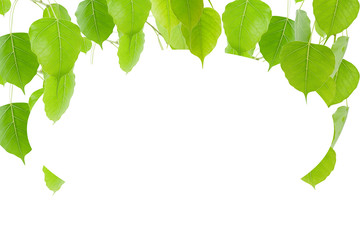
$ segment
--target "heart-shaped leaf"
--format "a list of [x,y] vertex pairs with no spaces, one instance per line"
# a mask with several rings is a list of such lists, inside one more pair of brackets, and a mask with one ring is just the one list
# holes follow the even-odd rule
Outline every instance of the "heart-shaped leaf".
[[143,50],[144,45],[145,41],[145,36],[142,30],[140,32],[134,35],[130,36],[119,32],[119,45],[118,54],[119,62],[121,69],[127,73],[129,73],[137,63]]
[[10,9],[11,8],[11,4],[10,0],[0,0],[0,13],[1,15],[5,15]]
[[54,195],[59,189],[60,191],[61,186],[65,183],[63,180],[58,177],[48,169],[44,166],[43,167],[43,174],[44,172],[46,186],[47,186],[49,190],[53,191]]

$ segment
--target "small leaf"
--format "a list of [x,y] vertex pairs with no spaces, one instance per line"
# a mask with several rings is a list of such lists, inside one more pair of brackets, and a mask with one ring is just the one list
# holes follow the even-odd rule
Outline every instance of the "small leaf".
[[73,95],[75,84],[75,76],[72,71],[67,74],[63,76],[59,80],[55,77],[46,74],[44,85],[44,94],[43,101],[45,105],[45,110],[47,117],[51,120],[55,122],[59,120],[69,107],[70,101]]
[[201,16],[200,20],[196,26],[190,31],[187,27],[183,26],[182,31],[190,50],[192,54],[200,58],[202,64],[204,64],[204,60],[207,55],[211,53],[211,51],[216,47],[217,41],[221,34],[221,20],[220,16],[214,9],[210,8],[204,8],[203,13]]
[[320,36],[324,38],[326,37],[326,33],[322,30],[316,21],[315,22],[315,29],[316,31],[319,35]]
[[204,4],[203,5],[203,0],[170,0],[171,2],[171,7],[173,12],[179,21],[185,26],[191,30],[193,28],[197,25],[203,12]]
[[123,33],[128,35],[132,35],[137,33],[142,30],[151,10],[151,4],[150,0],[107,0],[109,14],[112,16],[116,26],[119,31]]
[[78,24],[82,33],[89,39],[97,43],[102,46],[103,42],[108,39],[108,38],[113,32],[114,26],[115,26],[112,18],[108,12],[108,9],[106,0],[83,0],[79,5],[75,14],[76,15]]
[[335,56],[335,67],[333,72],[331,76],[332,78],[337,73],[344,56],[348,45],[349,37],[343,36],[341,37],[339,37],[333,45],[331,49],[333,52]]
[[225,49],[225,53],[230,54],[241,56],[253,59],[254,58],[253,56],[255,49],[255,48],[250,50],[246,52],[238,53],[235,49],[230,46],[230,45],[229,43]]
[[92,45],[92,44],[91,40],[87,39],[89,38],[83,37],[83,41],[82,42],[80,51],[84,53],[86,53],[91,49]]
[[185,38],[184,37],[181,30],[182,26],[182,24],[181,23],[172,29],[170,36],[170,40],[169,41],[168,34],[168,33],[166,29],[158,23],[157,22],[157,26],[159,31],[160,32],[167,43],[173,50],[183,50],[188,49]]
[[329,107],[331,106],[334,98],[336,94],[336,83],[334,79],[330,77],[329,77],[327,81],[324,83],[322,87],[317,90],[317,92],[321,97],[327,105]]
[[33,92],[29,99],[29,103],[30,111],[31,111],[33,107],[41,96],[43,95],[44,91],[44,89],[42,88],[38,90],[34,92]]
[[0,75],[4,82],[8,82],[15,85],[24,91],[25,86],[33,79],[36,74],[39,65],[37,61],[36,55],[32,52],[29,39],[29,35],[26,33],[13,33],[0,37]]
[[51,4],[46,7],[43,13],[43,17],[46,18],[53,18],[66,20],[71,21],[71,18],[66,8],[59,4]]
[[0,0],[0,13],[1,15],[5,15],[10,9],[11,8],[11,4],[10,0]]
[[[162,35],[168,39],[171,39],[171,35],[174,28],[178,26],[180,22],[179,21],[174,14],[171,8],[171,1],[169,0],[151,0],[152,6],[151,10],[155,18],[157,25],[159,25],[163,27],[166,31],[166,35]],[[170,43],[167,40],[168,44]]]
[[295,39],[296,41],[309,42],[311,38],[311,29],[310,25],[311,23],[309,18],[308,17],[306,12],[302,10],[298,10],[296,11],[295,28]]
[[334,133],[333,140],[331,146],[333,149],[337,141],[340,136],[346,122],[348,114],[349,108],[344,106],[340,107],[339,107],[336,112],[332,116],[334,124]]
[[65,182],[54,174],[44,166],[43,167],[43,174],[44,172],[46,186],[47,186],[49,190],[53,191],[54,194],[58,191]]
[[227,37],[228,43],[239,53],[248,51],[254,48],[261,38],[263,34],[267,32],[268,28],[271,18],[271,10],[269,6],[263,2],[259,0],[237,0],[230,3],[226,6],[225,11],[222,16],[225,33]]
[[140,32],[132,36],[127,35],[119,32],[119,45],[118,54],[119,62],[121,69],[127,73],[129,73],[137,63],[143,50],[144,45],[145,41],[145,36],[143,32],[143,31]]
[[294,41],[295,37],[294,24],[295,24],[293,20],[284,17],[272,16],[268,30],[262,37],[259,43],[260,51],[265,59],[269,64],[269,70],[274,66],[280,63],[280,53],[283,46],[288,43]]
[[25,165],[25,156],[32,150],[28,139],[27,130],[27,126],[30,110],[28,103],[13,103],[0,107],[0,145],[8,152],[20,158]]
[[334,68],[335,62],[335,57],[331,50],[325,46],[296,41],[287,44],[283,47],[280,58],[281,58],[281,66],[291,86],[304,93],[306,98],[309,92],[318,90],[328,79]]

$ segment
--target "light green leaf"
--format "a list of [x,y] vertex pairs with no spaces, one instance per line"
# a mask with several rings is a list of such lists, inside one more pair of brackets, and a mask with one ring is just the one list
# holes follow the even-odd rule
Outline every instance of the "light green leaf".
[[69,106],[71,98],[73,95],[75,84],[75,76],[72,71],[67,74],[63,76],[59,80],[55,77],[48,75],[45,76],[44,89],[44,94],[43,101],[45,105],[45,110],[47,117],[51,120],[55,122],[59,120],[64,113],[65,113]]
[[328,79],[334,68],[335,62],[335,57],[331,50],[325,46],[295,41],[284,46],[280,55],[281,61],[281,66],[290,84],[299,91],[303,92],[306,98],[308,93],[319,89]]
[[358,0],[314,0],[313,3],[314,14],[317,22],[322,30],[329,36],[334,35],[343,31],[349,27],[356,18],[358,14],[359,10],[359,4]]
[[76,15],[78,24],[82,33],[89,39],[97,43],[101,46],[104,41],[108,39],[108,38],[112,33],[115,25],[112,18],[108,12],[108,9],[106,0],[83,0],[79,5],[75,14]]
[[33,92],[29,99],[29,105],[30,111],[31,111],[33,107],[41,96],[43,95],[44,91],[44,89],[42,88],[38,90],[34,92]]
[[0,144],[8,153],[13,154],[21,159],[25,165],[25,156],[32,150],[28,139],[27,132],[27,126],[30,110],[28,103],[12,103],[4,106],[0,107]]
[[309,18],[308,17],[306,12],[302,10],[298,10],[296,11],[295,28],[295,39],[296,41],[309,42],[311,38],[311,29],[310,25],[311,23]]
[[338,139],[340,136],[346,122],[349,110],[349,108],[345,106],[341,106],[343,107],[339,107],[335,113],[333,115],[334,129],[334,133],[333,140],[331,146],[333,149],[336,143],[337,143]]
[[37,56],[39,61],[43,68],[43,71],[53,76],[60,78],[72,70],[80,52],[81,45],[83,40],[78,27],[69,21],[65,20],[50,18],[44,18],[39,20],[38,20],[31,25],[29,32],[32,50]]
[[0,13],[1,15],[5,15],[10,9],[11,8],[11,4],[10,0],[0,0]]
[[156,20],[157,25],[159,25],[163,27],[166,31],[166,36],[162,35],[168,39],[171,39],[171,35],[174,28],[178,26],[180,22],[179,21],[174,14],[171,8],[171,4],[170,0],[151,0],[152,4],[152,6],[151,10]]
[[336,162],[336,154],[335,152],[331,147],[328,152],[321,162],[310,172],[305,176],[301,179],[304,181],[314,187],[315,190],[316,185],[320,183],[326,179],[331,173],[334,169]]
[[334,79],[330,77],[329,77],[327,81],[324,83],[322,87],[317,90],[317,92],[321,97],[327,105],[329,107],[331,106],[334,98],[336,94],[336,83]]
[[315,22],[315,29],[316,31],[319,35],[320,36],[324,38],[326,37],[326,33],[322,30],[316,21]]
[[168,33],[166,29],[158,23],[157,22],[157,26],[159,31],[162,35],[165,40],[170,47],[175,50],[181,50],[188,49],[187,44],[186,46],[186,41],[182,33],[181,28],[182,24],[181,23],[172,29],[172,31],[170,35],[170,39],[169,41],[168,34]]
[[271,10],[269,6],[263,2],[259,0],[236,0],[236,1],[229,3],[226,7],[225,11],[222,16],[225,33],[227,37],[228,43],[239,53],[248,51],[254,48],[261,38],[263,34],[267,32],[268,28],[271,18]]
[[210,8],[204,8],[203,13],[198,23],[191,31],[186,27],[182,27],[182,31],[190,50],[192,54],[200,58],[202,64],[204,64],[204,60],[207,55],[211,53],[211,51],[216,47],[217,41],[221,34],[221,20],[220,16],[214,9]]
[[173,12],[179,21],[190,30],[195,27],[198,23],[203,12],[204,4],[203,5],[203,0],[170,0],[171,2],[171,7]]
[[150,0],[107,0],[108,10],[113,19],[118,30],[123,33],[128,35],[132,35],[137,33],[142,30],[151,10],[151,4]]
[[349,37],[343,36],[341,38],[340,36],[332,46],[331,50],[332,50],[335,56],[335,67],[333,72],[331,76],[332,78],[337,73],[344,56],[348,45]]
[[118,54],[119,62],[121,69],[127,73],[129,73],[137,63],[143,50],[144,45],[145,41],[145,36],[143,32],[144,31],[142,31],[132,36],[131,36],[124,34],[119,33],[119,45]]
[[295,0],[295,3],[303,2],[305,0]]
[[37,59],[35,55],[31,50],[29,35],[26,33],[13,33],[0,37],[0,75],[4,82],[8,82],[15,85],[24,91],[25,86],[31,81],[36,74],[39,65]]
[[86,53],[91,49],[92,45],[92,44],[91,40],[87,39],[89,38],[83,37],[83,41],[82,42],[80,51],[84,53]]
[[255,48],[250,50],[246,52],[238,53],[235,49],[230,46],[230,45],[229,43],[225,49],[225,53],[230,54],[241,56],[253,59],[254,58],[253,56],[255,49]]
[[46,18],[54,18],[66,20],[71,21],[71,18],[66,8],[59,4],[51,4],[46,7],[43,13],[43,17]]
[[259,43],[260,51],[265,59],[269,64],[269,70],[274,66],[280,63],[280,53],[283,46],[288,43],[294,41],[295,37],[294,24],[295,24],[293,20],[284,17],[272,16],[268,30],[262,37]]
[[43,167],[43,174],[44,172],[46,186],[47,186],[49,190],[53,191],[54,194],[58,191],[65,182],[54,174],[44,166]]

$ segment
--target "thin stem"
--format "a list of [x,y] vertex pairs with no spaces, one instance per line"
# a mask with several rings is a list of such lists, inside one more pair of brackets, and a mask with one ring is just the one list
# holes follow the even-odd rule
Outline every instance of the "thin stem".
[[301,5],[300,5],[299,9],[300,11],[305,1],[302,1]]
[[10,84],[9,93],[9,98],[10,104],[12,104],[13,94],[13,84]]
[[90,61],[92,65],[94,62],[94,58],[96,45],[95,43],[92,47],[91,52],[91,56]]
[[290,7],[291,5],[290,0],[287,0],[287,18],[289,18],[290,11]]
[[150,23],[147,21],[145,22],[158,34],[163,37],[161,33]]
[[161,50],[164,50],[163,46],[160,39],[160,36],[164,38],[165,39],[163,35],[150,23],[147,21],[146,23],[153,29],[158,39],[158,40]]
[[44,77],[42,76],[38,73],[36,75],[44,81],[45,81]]
[[58,19],[52,5],[51,6],[50,0],[48,0],[49,5],[47,6],[50,6],[52,13],[53,11],[54,18]]
[[114,47],[118,48],[118,43],[114,41],[108,40],[106,41],[108,42],[114,46]]
[[208,0],[209,3],[213,9],[214,9],[213,5],[211,1],[212,0]]
[[16,5],[18,1],[19,0],[15,0],[13,5],[11,9],[10,18],[9,29],[10,27],[10,34],[12,34],[13,25],[13,21],[15,9]]

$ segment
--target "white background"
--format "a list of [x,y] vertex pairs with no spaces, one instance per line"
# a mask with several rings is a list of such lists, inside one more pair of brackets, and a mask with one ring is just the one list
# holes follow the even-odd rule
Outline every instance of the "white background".
[[[201,68],[200,60],[186,51],[161,51],[151,27],[145,26],[146,46],[139,63],[129,75],[122,73],[117,62],[116,49],[106,42],[103,50],[96,47],[94,65],[90,65],[90,54],[80,56],[75,69],[77,83],[71,106],[61,120],[54,125],[46,117],[42,100],[37,103],[29,119],[29,137],[33,150],[26,158],[26,167],[20,160],[0,149],[0,239],[9,240],[35,239],[40,240],[86,239],[159,240],[253,240],[342,239],[353,240],[360,238],[360,163],[359,159],[360,113],[360,95],[358,89],[349,100],[350,111],[347,123],[335,149],[337,153],[337,165],[331,176],[315,190],[300,179],[321,161],[327,152],[333,136],[332,115],[337,107],[327,108],[317,93],[310,94],[306,105],[304,96],[289,85],[278,65],[267,73],[267,63],[225,54],[226,40],[223,33],[215,50],[205,59],[205,68]],[[41,11],[29,1],[21,0],[15,13],[14,31],[27,31],[32,21],[41,17]],[[356,21],[349,30],[350,44],[345,58],[359,67],[360,21]],[[44,185],[42,169],[43,164],[67,182],[54,196]],[[37,77],[26,89],[26,97],[16,88],[15,101],[27,101],[28,96],[43,84]],[[286,16],[286,1],[268,1],[275,15]],[[8,104],[9,85],[0,89],[0,105]],[[69,9],[74,21],[77,1],[58,1]],[[0,17],[0,35],[8,33],[8,14],[6,18]],[[216,10],[222,14],[228,1],[213,1]],[[311,1],[307,1],[303,9],[311,11]],[[294,18],[296,8],[293,3],[290,16]]]

